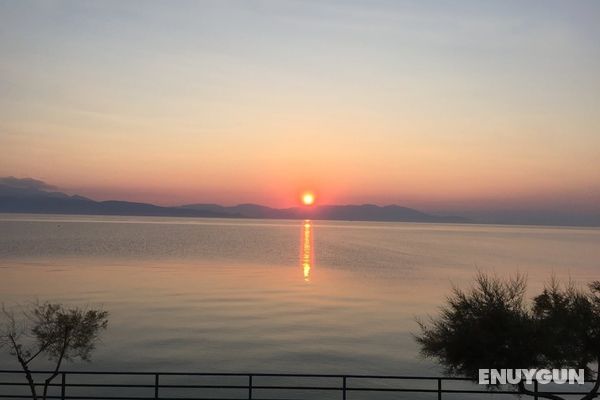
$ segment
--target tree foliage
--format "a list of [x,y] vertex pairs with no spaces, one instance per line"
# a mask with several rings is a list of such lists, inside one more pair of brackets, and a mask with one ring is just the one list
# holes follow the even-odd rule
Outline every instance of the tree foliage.
[[[468,291],[454,288],[439,316],[426,322],[419,321],[420,332],[416,337],[423,356],[437,359],[449,374],[460,375],[477,380],[479,369],[511,369],[574,368],[586,370],[586,379],[596,379],[596,385],[581,399],[586,400],[596,397],[599,388],[598,371],[593,369],[600,361],[600,281],[593,282],[585,292],[571,283],[562,286],[554,279],[530,303],[526,299],[526,280],[522,275],[506,280],[479,273],[474,284]],[[522,394],[534,394],[521,382],[518,387]],[[555,394],[538,395],[550,399],[563,399]]]
[[[73,361],[77,359],[89,361],[92,353],[99,339],[101,332],[107,328],[108,322],[108,312],[100,310],[75,307],[70,308],[60,304],[47,303],[36,303],[27,308],[22,310],[19,317],[14,309],[10,310],[2,306],[2,322],[0,326],[0,348],[7,348],[9,353],[15,357],[25,374],[34,400],[47,398],[48,386],[59,373],[63,360]],[[54,363],[54,370],[44,381],[42,394],[38,395],[35,382],[31,372],[31,363],[42,355]]]

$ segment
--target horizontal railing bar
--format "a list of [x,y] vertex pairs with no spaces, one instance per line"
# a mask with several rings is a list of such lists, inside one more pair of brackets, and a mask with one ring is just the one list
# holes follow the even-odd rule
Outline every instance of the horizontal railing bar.
[[[116,371],[112,372],[100,371],[61,371],[61,373],[72,375],[153,375],[157,374],[167,376],[247,376],[251,375],[255,377],[298,377],[321,378],[344,378],[342,377],[357,379],[403,379],[426,380],[436,380],[441,377],[429,376],[401,376],[379,375],[354,375],[332,374],[304,374],[282,373],[206,373],[184,372],[136,372]],[[469,381],[469,378],[457,377],[444,377],[443,380],[464,381]],[[9,374],[23,374],[23,371],[15,370],[0,370],[0,374],[6,373]],[[53,373],[54,371],[42,371],[31,371],[32,374],[44,374]]]
[[520,392],[514,391],[497,391],[473,390],[458,390],[444,389],[440,390],[436,389],[423,389],[401,388],[356,388],[352,389],[348,388],[345,390],[350,391],[373,392],[399,392],[422,393],[469,393],[478,394],[482,393],[489,394],[517,394]]
[[[440,391],[436,389],[404,389],[366,388],[356,388],[351,390],[357,391],[378,392],[420,393],[434,393],[457,394],[501,394],[512,395],[521,394],[517,391],[497,391],[475,390],[460,390],[444,389]],[[114,399],[127,400],[154,400],[156,397],[128,397],[120,396],[116,397],[112,396],[65,396],[64,399],[110,400]],[[299,390],[309,389],[323,390],[326,388],[294,387],[282,387],[278,389]],[[31,398],[31,395],[6,395],[0,394],[0,398]],[[566,395],[580,395],[588,392],[561,392],[553,394]],[[187,397],[166,397],[163,399],[174,400],[190,400],[193,398]],[[49,395],[46,399],[60,399],[63,397]],[[538,395],[551,394],[553,392],[543,392],[539,391]],[[266,388],[252,387],[255,389],[268,389]],[[224,398],[220,398],[217,400],[230,400]],[[229,399],[231,400],[240,400],[241,398]],[[198,398],[209,400],[212,398]],[[335,390],[341,391],[342,389],[336,388]]]
[[[481,393],[488,394],[521,394],[517,391],[503,390],[491,390],[493,391],[470,389],[444,389],[440,390],[436,389],[414,388],[346,388],[346,391],[377,392],[401,392],[424,393],[460,393],[464,394],[469,393],[477,394]],[[312,390],[335,391],[342,391],[344,388],[332,387],[292,386],[256,386],[252,385],[253,389],[267,390],[271,389],[288,390]],[[188,388],[227,389],[248,389],[250,386],[230,386],[208,385],[160,385],[159,388],[177,388],[184,389]],[[138,386],[139,385],[101,384],[96,385],[90,384],[71,384],[64,387],[79,387],[102,388],[154,388],[154,385],[150,385]],[[548,392],[538,391],[539,394],[577,395],[587,393],[582,391],[578,392],[572,391]],[[55,387],[59,387],[62,385],[48,385]],[[42,384],[36,384],[36,386],[45,386]]]
[[[155,400],[155,397],[128,397],[120,396],[116,397],[98,396],[65,396],[64,399],[68,399],[72,400],[76,399],[87,400]],[[0,395],[0,398],[22,398],[31,399],[31,395]],[[48,395],[45,399],[61,399],[64,397],[57,395]],[[177,400],[174,398],[169,398],[169,400]],[[237,399],[230,399],[233,400],[240,400],[239,398]],[[192,400],[189,397],[188,400]]]
[[[282,373],[211,373],[185,372],[135,372],[117,371],[113,372],[101,371],[59,371],[69,375],[112,375],[153,376],[157,374],[164,376],[225,376],[246,377],[250,375],[257,377],[296,377],[319,378],[336,378],[363,379],[420,380],[437,380],[441,379],[444,381],[472,381],[472,379],[463,377],[416,376],[398,375],[400,376],[386,375],[357,375],[319,374],[304,374]],[[22,374],[25,372],[18,370],[0,370],[0,374]],[[43,374],[52,373],[55,371],[31,371],[32,374]],[[589,383],[593,383],[597,380],[585,380]]]
[[[493,391],[469,389],[444,389],[440,390],[436,389],[414,388],[346,388],[346,391],[375,392],[398,392],[421,393],[429,393],[468,394],[521,394],[517,391],[503,390],[493,390]],[[289,390],[312,390],[335,391],[343,391],[342,387],[323,387],[301,386],[251,386],[255,389],[266,390],[270,389]],[[64,387],[119,388],[153,388],[155,385],[147,385],[141,386],[137,385],[105,384],[71,384]],[[159,388],[201,388],[224,389],[247,389],[249,386],[230,386],[208,385],[160,385]],[[578,392],[573,391],[555,392],[547,392],[539,391],[538,394],[542,394],[577,395],[587,393],[582,391]],[[7,397],[0,394],[0,398]],[[61,385],[48,385],[58,387]],[[24,396],[25,399],[31,396]],[[35,386],[44,386],[38,384]]]
[[[269,390],[269,389],[290,390],[314,390],[335,391],[342,391],[343,389],[342,387],[322,386],[266,386],[252,385],[252,389]],[[248,386],[245,387],[248,388]]]
[[[353,388],[346,388],[347,391],[386,392],[410,392],[419,393],[440,392],[436,389],[416,388],[376,388],[357,387]],[[263,389],[267,390],[271,389],[288,390],[309,390],[340,391],[344,390],[343,387],[311,386],[260,386],[252,385],[253,389]],[[154,385],[115,384],[65,384],[65,388],[72,387],[109,388],[154,388]],[[182,389],[191,388],[230,389],[246,389],[250,386],[238,385],[158,385],[159,388],[180,388]],[[442,389],[441,393],[477,393],[518,394],[518,391],[480,391],[465,389]],[[0,383],[0,386],[28,386],[28,383],[7,383],[9,384]],[[560,394],[581,394],[581,392],[560,392]],[[50,384],[49,387],[61,387],[61,384]],[[44,384],[39,383],[34,386],[44,386]],[[541,394],[545,392],[537,392]]]
[[[246,399],[241,397],[235,398],[208,398],[176,397],[125,397],[121,396],[117,397],[112,396],[65,396],[64,400],[242,400]],[[31,395],[4,395],[0,394],[0,398],[18,398],[31,399]],[[64,397],[48,395],[46,399],[62,399]],[[277,400],[302,400],[300,399],[278,398]],[[253,400],[275,400],[273,399],[253,398]]]

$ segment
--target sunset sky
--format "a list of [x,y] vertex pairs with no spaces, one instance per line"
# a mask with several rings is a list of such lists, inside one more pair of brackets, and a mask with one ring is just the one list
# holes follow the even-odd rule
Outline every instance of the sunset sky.
[[600,1],[477,1],[176,1],[71,1],[0,1],[0,176],[30,177],[48,182],[64,191],[101,199],[124,199],[169,205],[196,202],[231,204],[250,202],[282,207],[298,204],[303,189],[315,190],[317,203],[394,203],[426,210],[460,210],[484,208],[526,208],[600,210]]

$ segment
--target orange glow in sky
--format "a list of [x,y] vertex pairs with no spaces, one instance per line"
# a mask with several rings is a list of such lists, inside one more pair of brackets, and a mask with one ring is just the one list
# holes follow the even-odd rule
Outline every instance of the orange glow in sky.
[[302,196],[302,203],[307,206],[310,206],[314,204],[315,198],[314,194],[310,192],[305,192]]
[[331,204],[397,204],[428,212],[461,214],[475,210],[537,210],[600,214],[600,91],[599,2],[558,2],[552,6],[534,2],[509,2],[491,6],[482,2],[458,2],[451,7],[435,7],[426,2],[378,2],[376,9],[368,2],[268,2],[258,8],[242,2],[188,2],[180,8],[150,1],[143,9],[133,2],[1,2],[0,73],[0,94],[0,177],[34,178],[56,187],[58,191],[99,200],[121,200],[169,206],[202,203],[233,205],[251,203],[279,208]]

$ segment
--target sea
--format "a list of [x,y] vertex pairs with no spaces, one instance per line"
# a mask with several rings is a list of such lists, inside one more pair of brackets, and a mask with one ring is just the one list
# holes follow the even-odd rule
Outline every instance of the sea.
[[[435,317],[454,287],[467,289],[480,271],[506,278],[519,274],[526,274],[531,297],[553,278],[582,285],[600,278],[600,229],[594,228],[452,224],[236,219],[0,214],[0,300],[7,309],[18,310],[38,301],[107,310],[110,321],[89,362],[77,360],[64,364],[66,369],[80,371],[168,371],[394,375],[435,376],[445,373],[435,361],[421,357],[414,335],[420,331],[417,321]],[[1,348],[0,369],[19,369],[15,359]],[[42,359],[37,368],[46,368],[51,365]]]

